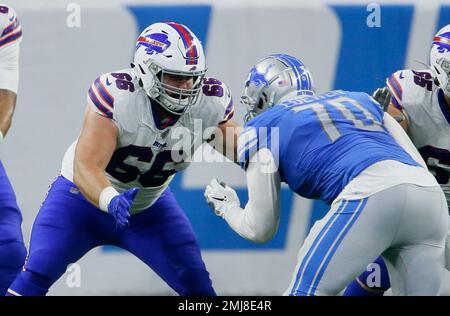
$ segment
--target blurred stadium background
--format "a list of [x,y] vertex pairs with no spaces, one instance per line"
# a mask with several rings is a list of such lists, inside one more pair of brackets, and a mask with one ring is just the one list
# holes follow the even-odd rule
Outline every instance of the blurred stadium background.
[[[204,44],[210,76],[219,78],[231,88],[236,106],[235,119],[241,123],[244,112],[238,103],[244,80],[251,65],[267,54],[283,52],[299,57],[308,65],[314,77],[317,91],[323,91],[338,88],[370,92],[384,84],[385,78],[398,69],[425,67],[418,62],[427,63],[431,38],[437,29],[450,22],[450,1],[369,1],[231,0],[160,0],[136,1],[132,0],[88,1],[46,0],[4,0],[15,9],[22,24],[24,34],[21,52],[19,96],[12,129],[0,151],[1,158],[13,183],[24,218],[23,228],[25,240],[29,240],[32,223],[51,181],[58,173],[64,152],[80,131],[87,90],[93,80],[102,73],[129,67],[136,37],[143,28],[156,21],[173,20],[188,25]],[[203,255],[217,292],[223,295],[281,295],[288,285],[296,262],[297,252],[312,222],[324,214],[326,205],[299,198],[283,188],[282,207],[283,211],[280,229],[275,239],[265,245],[252,244],[238,237],[210,210],[203,199],[203,188],[215,175],[238,189],[241,199],[245,199],[245,179],[241,170],[231,163],[194,163],[184,173],[177,175],[172,187],[193,224],[203,250]],[[107,295],[124,294],[147,295],[174,295],[173,291],[142,263],[127,252],[112,248],[96,248],[80,261],[81,286],[71,288],[67,272],[50,291],[50,295]],[[79,13],[80,25],[74,25],[73,17]],[[448,284],[445,294],[450,293]]]

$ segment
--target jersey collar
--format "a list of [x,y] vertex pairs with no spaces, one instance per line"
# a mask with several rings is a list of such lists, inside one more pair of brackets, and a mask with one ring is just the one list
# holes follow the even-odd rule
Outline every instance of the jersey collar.
[[450,123],[450,111],[449,106],[446,101],[442,89],[438,89],[438,102],[441,110],[448,123],[449,125]]
[[156,108],[161,106],[157,104],[157,102],[150,98],[149,98],[151,106],[151,111],[152,117],[157,129],[159,130],[163,130],[176,124],[176,121],[177,123],[181,116],[170,115],[164,119],[161,119],[161,117],[158,112],[158,108]]

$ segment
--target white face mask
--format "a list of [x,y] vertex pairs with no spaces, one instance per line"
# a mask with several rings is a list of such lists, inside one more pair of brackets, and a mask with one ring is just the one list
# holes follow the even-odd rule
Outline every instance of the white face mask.
[[449,83],[450,75],[450,36],[449,38],[450,30],[450,25],[447,25],[438,31],[433,38],[432,44],[430,52],[430,64],[434,79],[438,81],[440,87],[447,96],[450,96],[450,81]]
[[436,60],[436,61],[433,65],[433,72],[438,82],[440,87],[447,96],[450,96],[450,80],[449,82],[450,74],[450,61],[444,58],[440,58]]

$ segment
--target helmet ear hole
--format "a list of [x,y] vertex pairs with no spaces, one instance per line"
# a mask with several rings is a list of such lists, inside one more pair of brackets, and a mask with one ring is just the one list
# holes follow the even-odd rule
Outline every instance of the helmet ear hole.
[[258,109],[263,109],[264,102],[262,98],[260,98],[258,104]]

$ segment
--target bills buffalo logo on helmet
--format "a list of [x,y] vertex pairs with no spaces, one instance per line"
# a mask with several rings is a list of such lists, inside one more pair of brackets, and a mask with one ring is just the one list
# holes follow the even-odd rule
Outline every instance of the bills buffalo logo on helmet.
[[142,46],[146,47],[146,53],[151,55],[155,53],[163,53],[164,51],[168,49],[171,44],[166,34],[158,33],[153,33],[155,34],[151,34],[144,36],[140,36],[137,41],[138,43],[136,47],[136,49],[140,48]]

